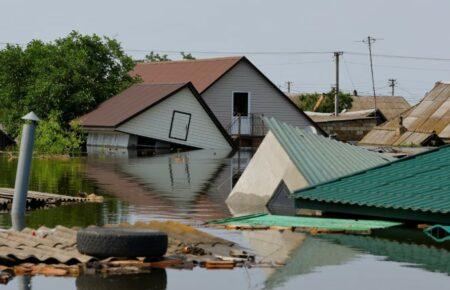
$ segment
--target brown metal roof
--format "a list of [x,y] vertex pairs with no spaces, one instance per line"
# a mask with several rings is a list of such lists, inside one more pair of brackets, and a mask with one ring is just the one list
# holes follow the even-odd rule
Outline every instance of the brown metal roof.
[[146,63],[137,63],[134,69],[130,74],[133,76],[140,76],[144,83],[152,84],[165,83],[167,84],[192,82],[192,83],[199,93],[202,93],[216,81],[238,63],[238,62],[245,57],[239,56],[235,57],[216,58],[193,60],[173,61]]
[[138,84],[134,85],[117,95],[112,97],[99,105],[96,109],[83,116],[78,119],[81,125],[88,127],[115,127],[174,93],[187,85],[186,82],[182,84]]
[[27,228],[19,232],[10,230],[0,230],[0,259],[20,261],[27,261],[54,262],[54,261],[66,264],[83,263],[93,260],[93,257],[79,253],[76,247],[76,230],[58,226],[53,229],[42,227],[37,230]]
[[[411,107],[409,103],[401,96],[376,96],[377,105],[377,109],[385,116],[388,121],[396,117]],[[353,96],[352,99],[353,99],[352,106],[348,111],[350,112],[355,111],[360,111],[365,110],[374,109],[374,98],[371,96]]]
[[361,140],[360,144],[381,145],[422,145],[423,142],[436,134],[440,138],[444,140],[450,140],[450,83],[437,82],[432,90],[426,94],[420,103],[401,114],[403,118],[403,126],[408,130],[403,134],[396,134],[396,129],[399,128],[400,115],[391,120],[375,128],[370,132]]

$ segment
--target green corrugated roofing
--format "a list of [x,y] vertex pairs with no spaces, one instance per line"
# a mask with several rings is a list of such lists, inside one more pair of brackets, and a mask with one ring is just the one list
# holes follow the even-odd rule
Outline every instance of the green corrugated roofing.
[[249,215],[218,220],[207,222],[210,224],[232,225],[241,226],[270,226],[293,227],[297,227],[314,228],[332,230],[347,230],[364,231],[374,229],[386,228],[401,225],[400,223],[386,221],[368,220],[337,219],[329,218],[302,217],[296,216],[286,216],[263,214],[252,214],[254,215]]
[[434,225],[424,230],[425,234],[432,238],[433,239],[438,242],[441,242],[450,241],[450,226],[436,225]]
[[399,209],[444,214],[450,213],[450,146],[445,146],[440,148],[373,168],[318,185],[294,192],[294,196],[298,198],[320,202],[372,207],[388,209]]
[[323,136],[307,132],[306,131],[279,121],[274,118],[264,118],[265,123],[277,139],[292,161],[303,175],[310,185],[314,185],[356,172],[386,163],[393,159],[375,152],[369,151],[363,148],[352,145],[327,138]]

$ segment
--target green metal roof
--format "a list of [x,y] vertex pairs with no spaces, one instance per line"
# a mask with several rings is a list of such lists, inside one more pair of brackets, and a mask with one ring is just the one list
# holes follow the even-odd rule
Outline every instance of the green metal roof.
[[446,214],[450,213],[450,146],[445,146],[438,149],[429,151],[373,168],[331,181],[294,192],[294,197],[312,201],[357,206],[365,206],[385,209],[404,210],[428,213]]
[[387,157],[375,152],[369,151],[363,148],[334,140],[320,135],[314,134],[290,125],[279,121],[274,118],[264,118],[265,123],[277,139],[295,165],[305,178],[310,185],[314,185],[356,172],[386,163],[394,159]]
[[400,223],[386,221],[368,220],[337,219],[329,218],[306,217],[292,216],[286,216],[263,214],[252,214],[254,215],[249,215],[218,220],[208,222],[208,224],[234,225],[239,226],[270,226],[293,227],[297,227],[314,228],[332,230],[346,230],[365,231],[373,229],[378,229],[391,227],[401,225]]

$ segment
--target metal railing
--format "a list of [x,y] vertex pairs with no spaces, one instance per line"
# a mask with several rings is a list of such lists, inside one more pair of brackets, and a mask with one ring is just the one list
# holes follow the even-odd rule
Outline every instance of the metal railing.
[[234,118],[226,128],[229,135],[234,136],[252,136],[254,137],[259,136],[263,136],[267,133],[267,129],[264,123],[263,118],[264,114],[258,114],[254,113],[247,116],[243,116],[239,114],[234,117]]

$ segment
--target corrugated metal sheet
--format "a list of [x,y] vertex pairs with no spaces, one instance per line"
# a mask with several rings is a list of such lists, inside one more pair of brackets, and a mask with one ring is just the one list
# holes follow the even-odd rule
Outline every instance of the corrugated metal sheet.
[[361,206],[389,209],[400,209],[412,211],[446,214],[450,213],[450,146],[445,146],[436,150],[430,151],[383,165],[315,186],[295,192],[295,197],[303,199],[327,203],[352,205],[356,207]]
[[334,231],[352,230],[357,231],[365,231],[375,229],[386,228],[401,225],[400,223],[386,221],[368,220],[335,219],[329,218],[305,217],[262,214],[251,215],[229,218],[208,222],[211,224],[244,226],[264,226],[295,227],[324,229]]
[[[408,131],[403,134],[395,134],[395,130],[399,127],[400,115],[387,122],[375,128],[364,137],[360,142],[361,144],[372,145],[393,145],[397,146],[408,145],[423,145],[422,142],[436,133],[440,138],[450,140],[450,83],[438,82],[430,92],[426,94],[420,103],[401,114],[403,118],[403,125]],[[419,133],[420,134],[412,137],[401,135],[413,133]],[[381,135],[389,135],[389,137],[384,137]],[[428,137],[424,136],[428,133]]]
[[[388,121],[396,117],[411,107],[409,103],[401,96],[376,96],[377,105],[377,109],[385,116]],[[373,96],[353,96],[352,99],[353,99],[352,106],[348,111],[350,112],[357,111],[373,109],[374,107],[374,100]]]
[[93,260],[93,257],[79,253],[76,247],[76,230],[60,226],[53,229],[42,227],[37,230],[27,228],[19,232],[10,230],[4,230],[0,231],[0,259],[20,261],[31,261],[36,260],[42,262],[58,262],[66,264],[83,263]]
[[356,172],[389,162],[392,158],[381,155],[381,154],[369,151],[363,148],[344,143],[319,135],[310,133],[282,122],[280,122],[273,118],[265,118],[265,123],[283,147],[293,162],[303,175],[310,185],[314,185]]
[[240,56],[236,57],[228,57],[193,60],[174,61],[147,63],[137,63],[134,69],[131,73],[132,76],[140,76],[144,83],[153,84],[163,83],[172,84],[192,82],[195,88],[201,93],[202,93],[217,80],[242,59],[243,57]]

